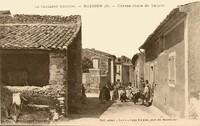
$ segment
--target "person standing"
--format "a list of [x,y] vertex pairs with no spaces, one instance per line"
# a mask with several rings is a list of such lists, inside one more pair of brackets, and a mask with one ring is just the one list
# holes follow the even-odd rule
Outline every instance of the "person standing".
[[145,96],[144,89],[145,89],[145,85],[144,78],[141,78],[140,81],[140,85],[142,86],[140,90],[140,96],[142,101],[142,105],[144,105]]
[[122,87],[122,89],[120,93],[120,101],[122,102],[126,102],[126,100],[127,100],[125,87]]
[[110,100],[113,100],[114,90],[114,84],[115,83],[111,84],[110,89],[110,98],[111,96]]
[[148,82],[148,80],[146,80],[146,82],[144,90],[144,95],[146,103],[146,106],[149,106],[150,96],[150,86]]
[[81,100],[82,104],[86,104],[87,97],[86,96],[85,92],[85,88],[83,84],[82,85],[82,99],[81,97],[82,102]]
[[113,98],[113,100],[117,100],[119,97],[118,89],[117,85],[114,85]]
[[99,99],[102,104],[105,104],[106,100],[106,86],[103,86],[101,90],[100,89]]
[[126,88],[126,95],[128,100],[131,101],[132,95],[131,93],[132,89],[131,85],[132,86],[131,82],[130,81],[129,84]]
[[106,90],[105,94],[106,92],[106,101],[109,101],[111,97],[110,94],[110,85],[111,84],[107,83],[105,91]]

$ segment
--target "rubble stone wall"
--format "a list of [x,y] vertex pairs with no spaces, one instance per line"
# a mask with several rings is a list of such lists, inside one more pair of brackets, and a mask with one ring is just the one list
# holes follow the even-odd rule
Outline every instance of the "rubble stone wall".
[[51,52],[49,55],[50,59],[49,57],[50,64],[49,62],[49,71],[50,75],[49,82],[50,85],[56,85],[56,84],[60,85],[64,84],[65,81],[66,83],[66,73],[64,57],[65,57],[64,53],[58,52]]
[[69,106],[76,106],[76,104],[79,104],[81,96],[82,96],[82,63],[81,59],[82,55],[82,50],[81,33],[81,29],[77,36],[73,41],[68,47],[68,98]]
[[33,86],[5,86],[13,93],[15,93],[20,92],[22,97],[26,99],[27,101],[26,105],[31,103],[39,105],[46,105],[55,106],[56,103],[54,102],[59,101],[56,99],[63,97],[65,94],[65,90],[64,85],[48,85],[46,86],[41,87]]

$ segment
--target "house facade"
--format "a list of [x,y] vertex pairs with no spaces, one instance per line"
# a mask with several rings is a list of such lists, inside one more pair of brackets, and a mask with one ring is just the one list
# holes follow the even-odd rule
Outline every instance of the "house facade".
[[116,58],[115,63],[115,69],[116,71],[115,76],[115,80],[116,82],[120,82],[123,86],[127,86],[129,82],[133,83],[133,66],[130,58],[129,58],[125,56],[121,56],[121,57]]
[[[199,67],[200,59],[199,51],[200,47],[200,39],[199,35],[200,29],[200,1],[180,6],[171,11],[169,15],[166,18],[147,39],[143,45],[139,48],[145,50],[145,55],[144,76],[145,80],[149,80],[151,86],[154,90],[154,102],[153,104],[165,112],[172,116],[185,117],[190,116],[190,105],[192,104],[191,99],[196,99],[196,101],[199,101],[199,96],[200,88],[199,81],[200,71]],[[198,111],[200,110],[198,107]]]
[[144,68],[145,56],[144,52],[140,52],[142,53],[138,53],[134,55],[132,59],[133,69],[133,74],[134,78],[133,76],[134,81],[133,86],[140,89],[143,89],[143,85],[141,85],[141,80],[145,81],[144,80]]
[[85,48],[84,50],[83,48],[82,58],[86,57],[92,61],[93,67],[89,69],[89,73],[83,73],[83,83],[87,84],[91,84],[89,85],[91,86],[89,87],[98,89],[103,87],[104,86],[108,83],[112,84],[113,83],[115,82],[115,68],[114,70],[115,58],[116,58],[115,55],[109,54],[95,49],[91,49]]
[[81,16],[70,16],[66,17],[60,16],[52,16],[44,15],[46,16],[34,15],[14,15],[12,16],[8,14],[4,15],[3,11],[0,17],[0,83],[1,85],[12,86],[35,86],[42,87],[48,85],[59,85],[65,88],[64,102],[65,115],[68,115],[68,111],[70,107],[79,102],[82,94],[81,91],[82,78],[81,57],[82,53],[81,30]]

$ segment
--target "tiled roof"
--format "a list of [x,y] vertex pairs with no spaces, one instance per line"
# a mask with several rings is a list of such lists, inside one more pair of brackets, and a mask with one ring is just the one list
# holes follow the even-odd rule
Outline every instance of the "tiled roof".
[[[60,19],[58,17],[54,16],[48,16],[55,20],[42,21],[37,20],[40,18],[33,18],[36,16],[30,16],[30,19],[28,18],[29,16],[26,18],[19,18],[17,23],[17,21],[13,19],[13,22],[7,22],[6,24],[4,19],[4,24],[0,23],[0,49],[42,49],[46,50],[57,49],[64,50],[62,49],[67,49],[67,47],[73,40],[77,35],[80,29],[81,25],[82,24],[74,19],[73,20],[75,21],[69,20],[65,22],[61,21],[60,22],[56,19]],[[25,23],[19,22],[19,20],[24,20]],[[71,19],[68,17],[66,17],[66,19]],[[46,20],[44,16],[43,19],[45,19]],[[1,18],[0,21],[2,21]]]
[[86,48],[83,50],[86,50],[100,54],[108,57],[116,57],[116,56],[102,51],[94,49],[90,49]]
[[188,4],[181,5],[173,9],[166,17],[157,27],[153,32],[153,33],[148,36],[146,40],[139,48],[140,49],[144,49],[147,44],[149,44],[149,43],[151,40],[152,39],[155,37],[157,37],[157,33],[158,35],[161,31],[163,27],[164,28],[169,22],[170,24],[170,21],[174,21],[177,17],[182,17],[180,16],[184,17],[187,13],[185,11],[181,10],[181,8],[189,5],[200,3],[199,1],[195,1],[197,2],[188,3]]
[[18,15],[8,16],[10,15],[6,16],[2,16],[0,15],[1,16],[0,23],[1,24],[26,24],[24,23],[31,24],[39,23],[46,24],[63,24],[78,23],[80,16],[76,15],[66,16],[58,16],[42,15],[43,16],[39,15],[30,15],[16,14]]
[[158,32],[171,18],[175,17],[173,16],[175,15],[179,12],[179,8],[177,8],[173,9],[170,13],[170,14],[167,15],[167,16],[158,26],[153,32],[154,33],[152,33],[148,36],[146,40],[139,48],[140,49],[144,49],[144,48],[150,40],[151,39],[158,33],[160,32]]
[[146,40],[139,48],[140,49],[145,49],[145,46],[149,44],[152,38],[153,39],[155,36],[156,38],[158,33],[159,34],[164,26],[168,24],[170,21],[174,21],[175,19],[176,18],[182,16],[184,16],[188,13],[184,11],[180,8],[183,8],[191,5],[191,6],[196,4],[200,4],[200,1],[196,1],[194,2],[189,3],[182,5],[181,5],[173,9],[166,17],[157,27],[153,32],[154,33],[152,33],[148,36]]
[[9,15],[11,14],[9,10],[2,10],[4,11],[0,11],[0,16]]

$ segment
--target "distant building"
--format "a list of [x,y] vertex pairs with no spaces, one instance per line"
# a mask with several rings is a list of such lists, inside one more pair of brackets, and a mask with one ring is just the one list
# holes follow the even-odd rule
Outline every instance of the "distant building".
[[108,83],[110,83],[110,84],[115,82],[115,69],[114,71],[115,57],[116,59],[115,55],[109,54],[105,52],[94,49],[90,49],[86,48],[82,51],[83,53],[82,58],[86,57],[87,58],[92,60],[93,64],[93,68],[91,68],[89,69],[89,73],[83,73],[83,83],[87,83],[86,84],[90,83],[93,88],[98,88],[98,89],[104,86]]
[[144,70],[145,54],[143,53],[138,53],[134,55],[132,59],[133,69],[134,72],[133,73],[134,78],[133,76],[134,81],[133,86],[137,88],[141,89],[143,88],[143,84],[142,86],[141,83],[142,79],[144,82]]
[[16,15],[10,16],[10,12],[6,11],[0,11],[0,78],[0,83],[9,86],[40,86],[40,87],[48,85],[64,85],[66,88],[66,96],[62,96],[66,99],[65,102],[65,114],[68,115],[68,106],[70,106],[74,103],[79,102],[82,95],[81,90],[82,79],[81,58],[82,46],[81,29],[81,16],[71,16],[65,17],[59,16],[55,16],[25,15]]
[[[144,49],[146,54],[145,59],[145,65],[144,76],[145,80],[149,80],[152,88],[154,88],[154,102],[153,104],[170,115],[175,116],[187,117],[191,115],[189,107],[192,104],[191,99],[196,99],[196,101],[199,101],[200,89],[200,66],[199,68],[200,60],[200,34],[200,2],[196,2],[180,6],[172,10],[168,16],[165,19],[147,39],[140,49]],[[198,107],[196,115],[200,110]]]
[[129,58],[125,56],[121,56],[121,57],[116,58],[115,63],[115,69],[116,71],[115,76],[115,80],[116,82],[120,82],[121,84],[125,86],[128,85],[129,82],[131,82],[132,84],[133,80],[133,66],[130,58]]

